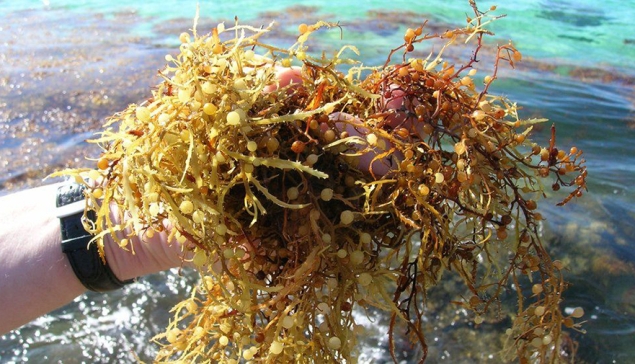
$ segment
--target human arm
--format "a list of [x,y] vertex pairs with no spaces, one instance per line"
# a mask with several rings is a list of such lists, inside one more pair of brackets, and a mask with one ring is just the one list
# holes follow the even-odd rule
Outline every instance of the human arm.
[[76,277],[61,249],[60,223],[55,214],[55,192],[58,185],[49,185],[20,192],[0,198],[0,255],[2,262],[0,266],[0,307],[3,316],[0,322],[0,334],[20,326],[41,315],[66,304],[86,290]]
[[[70,302],[86,290],[75,275],[61,247],[60,221],[56,216],[55,205],[56,192],[59,184],[53,184],[0,197],[0,334],[5,333]],[[135,255],[118,247],[108,238],[104,239],[106,257],[115,275],[121,280],[133,278],[179,266],[180,262],[180,247],[176,244],[168,244],[166,234],[155,234],[150,242],[145,243],[135,240]]]

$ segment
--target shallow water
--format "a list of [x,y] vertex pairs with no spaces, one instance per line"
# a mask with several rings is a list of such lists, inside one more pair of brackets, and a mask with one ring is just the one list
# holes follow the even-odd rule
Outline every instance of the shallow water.
[[[635,78],[634,1],[602,1],[532,1],[526,0],[498,8],[509,16],[493,24],[496,34],[489,46],[513,39],[525,57],[515,71],[506,70],[492,92],[506,95],[523,106],[524,117],[546,117],[557,124],[559,146],[575,145],[585,151],[590,174],[588,195],[563,208],[552,207],[560,196],[554,196],[540,206],[548,219],[544,233],[554,255],[568,263],[571,287],[566,294],[566,307],[585,307],[588,334],[580,337],[580,362],[627,363],[635,361],[635,278],[635,173],[633,137],[635,133]],[[0,14],[0,168],[0,194],[41,184],[41,179],[55,169],[90,164],[84,157],[98,155],[97,147],[85,143],[108,116],[149,96],[149,87],[159,82],[155,72],[164,64],[163,56],[174,51],[179,33],[191,27],[196,5],[165,1],[163,5],[131,5],[124,2],[70,1],[18,2],[0,1],[5,14]],[[191,273],[167,272],[143,278],[139,283],[109,295],[86,294],[74,303],[0,338],[0,362],[133,362],[138,358],[151,361],[157,347],[149,341],[167,325],[170,307],[184,297],[195,278]],[[342,41],[338,30],[321,35],[320,44],[330,50],[351,42],[359,45],[366,64],[383,63],[391,44],[396,44],[406,26],[418,25],[423,19],[431,19],[430,26],[445,29],[463,19],[469,10],[467,1],[441,2],[423,10],[412,2],[392,1],[390,12],[381,1],[341,2],[313,1],[310,8],[297,6],[293,1],[273,2],[265,12],[260,2],[241,1],[201,4],[200,30],[237,15],[245,22],[267,24],[272,18],[282,21],[271,39],[282,46],[292,44],[296,25],[319,19],[340,20],[343,26]],[[497,333],[505,330],[504,323],[489,322],[477,330],[461,320],[464,314],[452,308],[430,307],[430,362],[499,362]],[[388,359],[381,315],[363,346],[361,361],[383,362]],[[398,351],[405,362],[416,358],[404,342]],[[533,136],[544,143],[548,138],[548,124]],[[434,292],[442,298],[445,291]]]

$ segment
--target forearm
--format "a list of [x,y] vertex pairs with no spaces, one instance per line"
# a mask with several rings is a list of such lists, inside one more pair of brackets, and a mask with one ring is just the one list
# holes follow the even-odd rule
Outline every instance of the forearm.
[[2,261],[0,265],[0,307],[2,318],[0,322],[0,334],[4,333],[68,303],[86,290],[76,277],[61,249],[60,224],[55,214],[55,198],[57,185],[49,185],[0,198],[0,256]]
[[[26,191],[0,198],[0,334],[7,332],[68,303],[86,290],[77,277],[61,247],[60,220],[56,217],[55,198],[59,183]],[[104,237],[105,256],[114,274],[121,280],[135,278],[182,265],[182,246],[174,242],[168,243],[166,231],[155,233],[151,239],[139,239],[134,236],[119,236],[131,239],[128,248],[134,249],[134,254],[118,247],[113,238],[108,235]],[[112,220],[117,222],[119,215],[116,206],[112,205]]]

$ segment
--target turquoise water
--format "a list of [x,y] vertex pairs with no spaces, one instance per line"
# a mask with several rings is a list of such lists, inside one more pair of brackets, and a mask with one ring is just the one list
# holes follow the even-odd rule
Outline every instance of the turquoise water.
[[[550,118],[558,128],[558,144],[565,148],[573,144],[585,151],[589,169],[589,195],[564,208],[552,207],[558,196],[540,205],[548,219],[544,231],[554,255],[570,263],[569,279],[573,284],[566,297],[566,306],[583,306],[587,314],[587,335],[580,337],[580,362],[625,363],[635,362],[632,338],[635,334],[635,146],[632,140],[635,134],[635,1],[538,1],[479,2],[483,9],[498,4],[497,14],[508,14],[490,27],[495,33],[488,45],[513,41],[525,57],[515,71],[507,70],[491,92],[507,95],[523,106],[522,116]],[[94,149],[82,142],[97,130],[105,117],[148,96],[148,88],[158,82],[155,71],[162,66],[164,54],[173,53],[180,32],[191,28],[197,2],[165,1],[158,5],[116,1],[0,1],[0,135],[0,194],[39,184],[43,176],[61,167],[82,165]],[[70,305],[0,338],[0,362],[134,362],[134,352],[147,361],[157,348],[148,341],[167,324],[169,308],[185,295],[195,277],[168,272],[143,279],[140,283],[108,296],[84,295]],[[335,49],[350,42],[360,46],[362,60],[368,64],[382,64],[390,47],[398,43],[406,26],[415,26],[430,18],[430,25],[445,29],[459,25],[470,11],[467,1],[371,1],[272,1],[267,3],[239,0],[230,2],[200,1],[200,31],[238,16],[240,21],[260,26],[275,18],[281,23],[271,38],[281,45],[291,44],[297,24],[319,19],[338,21],[343,25],[342,41],[338,30],[322,34],[314,46]],[[432,326],[430,362],[498,362],[498,357],[478,353],[495,353],[498,344],[491,333],[502,328],[492,326],[475,339],[459,327],[449,330]],[[388,358],[384,341],[379,333],[366,342],[363,358],[383,362]],[[547,127],[533,135],[539,142],[548,140]],[[412,360],[404,348],[403,360]]]

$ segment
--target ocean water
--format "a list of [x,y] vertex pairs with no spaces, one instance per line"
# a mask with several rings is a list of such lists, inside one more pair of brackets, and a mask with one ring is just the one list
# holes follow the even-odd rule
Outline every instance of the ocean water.
[[[523,107],[520,116],[549,118],[558,128],[558,146],[584,149],[589,172],[589,194],[565,207],[553,206],[563,195],[550,196],[540,207],[547,218],[544,233],[553,255],[569,263],[568,279],[572,284],[565,297],[566,307],[585,307],[587,335],[579,335],[579,363],[635,363],[635,204],[635,21],[635,0],[507,1],[478,3],[485,10],[496,3],[496,13],[507,15],[490,25],[489,47],[512,41],[524,55],[516,70],[505,69],[491,92],[506,95]],[[148,96],[150,87],[159,82],[155,72],[164,64],[164,56],[176,52],[179,34],[191,28],[198,4],[194,1],[162,1],[161,5],[120,1],[0,1],[0,195],[40,184],[45,175],[63,167],[87,165],[86,156],[97,155],[95,147],[85,143],[108,116]],[[184,297],[196,276],[167,272],[147,277],[122,291],[107,295],[86,294],[71,304],[0,338],[0,362],[132,362],[151,359],[157,347],[149,340],[167,325],[170,307]],[[222,21],[231,24],[236,15],[240,21],[258,26],[277,19],[279,24],[269,40],[283,46],[292,44],[298,23],[320,20],[339,21],[343,29],[326,32],[315,42],[315,48],[331,50],[350,43],[358,44],[364,64],[382,64],[407,27],[417,26],[429,18],[429,26],[444,30],[464,24],[465,15],[472,13],[467,1],[285,1],[268,2],[237,0],[230,2],[200,1],[199,33]],[[440,323],[431,325],[429,362],[499,362],[497,332],[504,329],[494,324],[475,330],[453,319],[462,313],[442,313],[434,317]],[[362,348],[361,362],[389,362],[380,316]],[[399,355],[407,363],[416,358],[404,342]],[[549,138],[548,127],[537,130],[533,137],[543,143]]]

